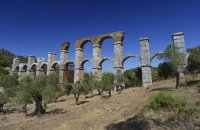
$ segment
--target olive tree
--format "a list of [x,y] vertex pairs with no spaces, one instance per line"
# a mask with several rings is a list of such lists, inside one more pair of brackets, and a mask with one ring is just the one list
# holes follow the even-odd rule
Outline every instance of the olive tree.
[[17,76],[15,75],[3,75],[5,76],[1,76],[0,79],[0,86],[4,87],[3,88],[3,90],[4,91],[0,92],[0,112],[3,112],[3,108],[4,104],[6,104],[9,100],[9,98],[14,97],[16,93],[18,83]]
[[179,84],[180,74],[182,70],[183,72],[184,66],[185,54],[180,52],[176,51],[173,44],[170,44],[166,47],[165,52],[165,53],[169,55],[163,55],[159,57],[163,59],[164,59],[164,60],[169,62],[172,66],[172,70],[174,70],[174,74],[175,73],[174,75],[176,76],[176,88],[179,88]]
[[100,83],[100,84],[102,88],[102,92],[107,91],[109,95],[110,98],[111,96],[111,90],[115,89],[114,88],[114,75],[111,73],[103,73],[102,80]]
[[80,103],[79,98],[81,94],[85,94],[84,95],[88,94],[88,87],[87,89],[88,85],[87,83],[78,81],[78,83],[77,81],[74,85],[73,83],[73,91],[72,91],[74,95],[75,99],[75,101],[76,105],[80,105]]
[[59,82],[59,78],[57,74],[51,74],[47,76],[46,75],[42,76],[38,76],[35,80],[33,80],[29,77],[24,78],[22,82],[19,85],[17,95],[17,99],[18,103],[23,105],[29,103],[30,101],[34,101],[35,103],[35,111],[30,115],[38,115],[45,114],[46,112],[46,108],[43,107],[47,107],[47,104],[51,102],[57,97],[57,93],[59,93],[61,89],[60,85],[58,84]]

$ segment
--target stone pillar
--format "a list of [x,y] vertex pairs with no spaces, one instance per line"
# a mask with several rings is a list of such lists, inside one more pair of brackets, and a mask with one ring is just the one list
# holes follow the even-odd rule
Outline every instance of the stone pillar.
[[83,78],[84,73],[83,72],[83,68],[80,66],[82,61],[83,61],[84,57],[83,49],[81,48],[76,48],[75,53],[75,66],[74,79],[74,83],[78,82],[76,81],[81,81]]
[[37,63],[36,62],[35,56],[28,56],[28,60],[27,69],[27,76],[31,75],[30,74],[30,69],[32,68],[30,68],[33,63]]
[[49,52],[48,54],[48,58],[47,71],[47,75],[49,75],[50,74],[52,69],[51,66],[54,61],[56,61],[56,54],[53,52]]
[[183,32],[176,32],[178,33],[174,33],[172,36],[173,43],[174,47],[174,51],[177,52],[181,53],[184,55],[183,59],[184,63],[180,68],[182,69],[180,70],[181,72],[182,77],[184,75],[183,72],[186,71],[187,61],[187,56],[185,47],[184,34]]
[[23,64],[21,62],[19,65],[18,80],[18,81],[22,81],[23,75],[24,73],[23,68]]
[[92,71],[93,75],[98,79],[96,80],[101,80],[102,78],[102,70],[100,66],[99,65],[100,62],[102,58],[102,50],[100,45],[98,44],[93,44],[93,56],[92,67]]
[[[68,80],[66,78],[68,77],[64,76],[68,73],[67,72],[65,65],[68,61],[68,54],[69,43],[68,42],[66,43],[68,46],[67,48],[61,48],[60,53],[60,72],[59,70],[60,83],[63,84],[64,82],[64,81]],[[63,44],[65,44],[64,42]]]
[[122,64],[123,58],[123,45],[122,40],[117,40],[119,41],[114,41],[114,74],[115,76],[114,81],[116,84],[117,80],[116,75],[122,75],[123,73],[123,68]]
[[15,70],[18,65],[19,67],[20,62],[18,57],[17,57],[13,59],[12,69],[11,73],[12,75],[17,71]]
[[43,57],[38,57],[37,62],[36,76],[36,77],[40,75],[42,75],[42,71],[41,67],[42,63],[46,62],[45,61],[45,58]]
[[140,45],[141,61],[142,77],[142,84],[144,87],[148,86],[152,84],[152,76],[151,72],[150,57],[151,59],[150,54],[149,45],[149,41],[147,37],[142,37],[144,38],[140,38]]

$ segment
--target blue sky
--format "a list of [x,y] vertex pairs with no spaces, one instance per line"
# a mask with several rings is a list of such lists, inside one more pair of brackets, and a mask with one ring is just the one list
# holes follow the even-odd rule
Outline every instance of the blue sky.
[[[121,31],[125,31],[124,48],[124,54],[139,54],[140,50],[139,45],[139,38],[142,36],[147,36],[150,40],[150,44],[151,54],[163,49],[170,43],[172,43],[171,35],[175,32],[183,31],[185,35],[185,42],[187,48],[193,47],[199,45],[200,41],[200,0],[0,0],[0,48],[4,48],[19,55],[34,55],[38,57],[47,57],[48,51],[55,51],[59,59],[59,51],[61,42],[66,40],[70,42],[71,46],[69,50],[69,57],[72,61],[74,58],[74,45],[75,41],[81,38],[88,37],[110,32]],[[103,56],[113,56],[113,43],[111,39],[107,39],[103,44]],[[125,63],[125,69],[126,69],[138,66],[139,62],[135,59],[128,59]],[[84,57],[91,58],[92,54],[92,47],[89,42],[85,47],[86,53]],[[111,61],[106,61],[103,65],[104,71],[111,71],[113,65]],[[91,63],[86,63],[85,68],[89,71],[91,67]],[[158,65],[159,61],[155,59],[152,64],[154,66]]]

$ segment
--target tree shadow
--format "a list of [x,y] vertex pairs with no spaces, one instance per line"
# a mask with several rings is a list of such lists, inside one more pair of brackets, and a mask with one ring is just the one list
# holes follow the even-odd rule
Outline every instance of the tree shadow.
[[156,88],[149,91],[147,92],[160,91],[174,91],[175,89],[176,88],[169,87],[165,87],[163,88]]
[[23,112],[19,109],[15,108],[6,108],[8,109],[4,109],[3,112],[0,113],[0,115],[3,114],[9,114],[19,112]]
[[50,114],[63,114],[67,112],[68,111],[64,111],[64,109],[54,108],[56,109],[51,110],[45,113]]
[[200,83],[200,80],[189,80],[191,81],[187,81],[187,87],[195,86],[196,85]]
[[105,127],[106,130],[143,130],[158,129],[192,129],[196,128],[198,129],[200,128],[199,121],[197,122],[192,121],[194,120],[189,120],[185,122],[185,121],[176,118],[170,118],[164,121],[162,121],[159,119],[147,118],[147,117],[145,118],[143,114],[140,113],[134,116],[135,117],[130,118],[125,121],[123,121],[116,123],[111,124]]
[[88,101],[82,101],[78,102],[81,104],[78,105],[84,104],[90,102]]
[[149,123],[142,115],[135,115],[134,117],[130,118],[125,121],[123,121],[116,123],[111,124],[105,127],[105,129],[110,130],[148,130],[150,128]]

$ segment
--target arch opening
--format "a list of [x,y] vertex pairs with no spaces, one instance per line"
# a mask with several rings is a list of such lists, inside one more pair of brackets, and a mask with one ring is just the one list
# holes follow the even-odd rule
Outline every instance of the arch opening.
[[108,37],[104,38],[102,41],[101,39],[100,46],[102,50],[102,54],[101,52],[102,57],[114,57],[114,42],[112,38],[113,37]]
[[71,83],[75,82],[74,81],[74,63],[73,62],[69,62],[65,64],[64,67],[64,73],[63,78],[64,82]]
[[164,52],[158,52],[156,53],[152,56],[150,61],[152,68],[152,81],[154,82],[158,81],[162,79],[167,79],[169,77],[173,77],[173,71],[172,67],[173,68],[170,63],[166,61],[166,59],[159,57],[162,56],[170,56],[170,55]]
[[52,73],[58,74],[60,69],[60,64],[58,62],[54,62],[53,64],[52,62],[51,69]]
[[99,66],[100,66],[103,73],[109,73],[107,72],[111,73],[114,73],[114,63],[112,58],[110,57],[105,57],[100,61]]
[[122,62],[123,67],[124,69],[123,78],[125,85],[126,88],[133,87],[137,87],[142,85],[142,77],[141,66],[140,68],[141,64],[140,61],[138,57],[134,55],[129,55],[125,57],[124,58]]
[[30,79],[35,79],[36,77],[36,72],[37,66],[34,62],[34,64],[32,64],[29,71],[29,76],[32,78]]
[[42,75],[46,75],[47,73],[47,63],[43,63],[40,68],[41,68],[41,73]]

